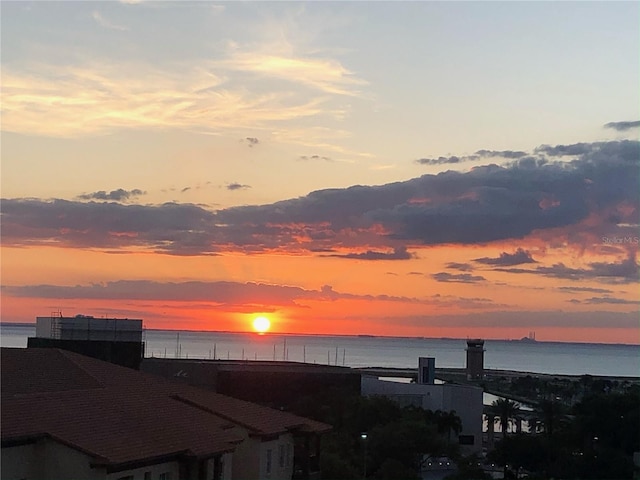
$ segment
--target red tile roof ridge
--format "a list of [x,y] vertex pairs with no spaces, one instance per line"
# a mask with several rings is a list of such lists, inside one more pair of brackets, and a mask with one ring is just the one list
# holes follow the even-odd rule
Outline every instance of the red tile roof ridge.
[[[177,414],[196,422],[197,428],[189,435],[181,421],[168,421],[161,427],[150,423],[151,414],[140,417],[138,426],[146,437],[148,444],[140,451],[137,446],[119,444],[113,435],[119,428],[116,418],[125,422],[131,417],[143,412],[146,407],[144,399],[135,399],[125,404],[121,403],[123,393],[112,398],[108,389],[101,398],[96,398],[93,391],[86,391],[86,399],[64,392],[52,403],[39,398],[35,404],[19,399],[10,399],[2,413],[12,412],[12,417],[3,418],[2,441],[9,441],[46,436],[94,457],[100,457],[111,466],[134,461],[143,461],[148,458],[169,456],[181,453],[197,456],[206,456],[233,450],[242,439],[236,432],[225,430],[219,417],[198,410],[165,396],[155,397],[156,407],[170,416]],[[95,429],[89,431],[86,417],[76,417],[73,412],[83,412],[85,405],[91,410],[87,413],[103,420]],[[120,440],[132,437],[133,431],[121,431]],[[58,406],[62,407],[62,417],[51,416]],[[163,440],[157,443],[156,435],[161,431]],[[122,418],[119,412],[122,407],[128,416]],[[35,410],[34,416],[28,416],[29,411]]]
[[236,418],[220,413],[202,404],[195,401],[189,399],[179,394],[177,394],[170,397],[177,401],[181,402],[193,407],[207,412],[220,418],[235,424],[243,427],[255,433],[266,433],[252,425],[246,422],[241,421]]
[[45,432],[44,436],[53,440],[59,443],[86,454],[92,457],[97,461],[105,464],[110,463],[108,459],[77,444],[50,432]]
[[83,358],[89,358],[91,357],[80,356],[70,351],[57,348],[52,349],[56,351],[65,357],[70,361],[77,367],[84,372],[94,379],[104,387],[104,383],[98,378],[88,369],[80,362],[77,361],[78,357]]
[[212,413],[231,422],[242,426],[256,433],[270,435],[298,429],[311,432],[326,432],[331,430],[332,426],[288,412],[275,409],[222,394],[185,385],[175,396],[185,402]]

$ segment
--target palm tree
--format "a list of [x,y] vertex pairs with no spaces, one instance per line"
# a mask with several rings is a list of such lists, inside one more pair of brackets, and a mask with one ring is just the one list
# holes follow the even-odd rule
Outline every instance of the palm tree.
[[537,429],[542,429],[547,437],[552,437],[554,433],[558,428],[566,419],[565,408],[562,404],[553,400],[542,400],[537,405],[535,409]]
[[520,406],[517,402],[504,398],[500,398],[500,399],[493,401],[491,406],[493,411],[496,416],[496,420],[499,421],[501,426],[503,439],[505,438],[509,423],[516,416],[520,410]]
[[447,442],[451,444],[451,434],[452,430],[455,434],[459,434],[462,430],[462,425],[460,417],[456,413],[456,411],[443,412],[441,410],[436,411],[437,425],[438,431],[441,433],[447,432]]
[[[517,402],[504,398],[500,398],[497,400],[493,401],[491,407],[496,416],[496,418],[500,423],[502,431],[502,447],[505,447],[507,429],[510,420],[516,416],[520,410],[520,406]],[[507,479],[507,462],[505,458],[503,478]]]

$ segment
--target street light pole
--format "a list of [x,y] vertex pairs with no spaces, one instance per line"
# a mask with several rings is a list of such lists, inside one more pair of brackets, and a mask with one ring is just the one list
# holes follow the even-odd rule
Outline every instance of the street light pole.
[[364,433],[361,433],[361,438],[363,442],[364,446],[363,447],[363,479],[366,479],[367,475],[367,441],[368,435],[366,432],[362,432]]

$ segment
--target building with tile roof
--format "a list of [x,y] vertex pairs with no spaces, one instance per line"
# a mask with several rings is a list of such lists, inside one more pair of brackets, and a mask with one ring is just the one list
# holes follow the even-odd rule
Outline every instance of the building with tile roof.
[[7,480],[72,478],[121,480],[236,479],[244,480],[269,478],[275,480],[311,477],[309,455],[319,435],[329,430],[329,426],[312,420],[182,384],[63,350],[50,348],[11,349],[1,348],[2,383],[1,400],[2,478]]

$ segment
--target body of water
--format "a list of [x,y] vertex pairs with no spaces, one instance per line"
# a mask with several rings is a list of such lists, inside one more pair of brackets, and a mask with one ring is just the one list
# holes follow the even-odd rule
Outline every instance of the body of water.
[[[416,367],[418,357],[436,357],[436,367],[464,367],[466,362],[466,339],[441,339],[351,336],[293,335],[218,332],[185,332],[154,330],[145,330],[146,357],[240,359],[255,360],[283,360],[357,367],[373,366],[407,368]],[[640,346],[626,345],[485,340],[485,368],[541,373],[577,375],[640,376]],[[0,326],[0,342],[3,347],[26,347],[27,337],[35,335],[35,325],[4,324]]]

